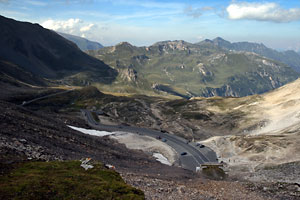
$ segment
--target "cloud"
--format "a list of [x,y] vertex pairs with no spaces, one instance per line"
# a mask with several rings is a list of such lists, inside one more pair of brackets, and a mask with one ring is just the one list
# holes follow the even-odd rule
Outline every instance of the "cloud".
[[286,9],[282,8],[279,4],[275,3],[258,3],[238,2],[233,2],[228,6],[226,10],[228,14],[228,18],[234,20],[246,19],[250,20],[265,21],[269,21],[273,22],[282,23],[300,20],[300,8],[294,8]]
[[185,8],[184,12],[185,14],[194,18],[199,18],[204,12],[209,11],[214,9],[211,7],[194,8],[191,6],[189,6]]
[[196,36],[196,41],[199,41],[204,39],[205,38],[201,35],[197,35],[199,36]]
[[94,24],[90,24],[86,26],[85,26],[81,28],[80,27],[80,32],[85,32],[90,31],[93,26],[94,28]]
[[71,34],[82,35],[82,33],[88,33],[95,25],[93,24],[84,22],[83,20],[71,18],[72,19],[64,20],[59,20],[57,21],[50,19],[40,24],[45,28],[51,29],[60,32],[62,32]]

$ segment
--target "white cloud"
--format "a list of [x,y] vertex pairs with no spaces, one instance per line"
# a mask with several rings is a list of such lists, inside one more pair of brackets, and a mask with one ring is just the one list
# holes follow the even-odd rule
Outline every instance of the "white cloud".
[[262,21],[270,21],[279,23],[295,21],[300,20],[300,8],[296,8],[286,9],[282,8],[279,4],[275,3],[258,3],[238,2],[234,2],[227,7],[228,18],[234,20],[244,19]]
[[197,36],[196,37],[197,40],[201,40],[205,38],[201,35]]
[[93,26],[94,28],[94,24],[90,24],[81,28],[80,29],[81,32],[85,32],[90,31]]
[[54,20],[50,19],[40,24],[45,28],[51,29],[56,31],[61,32],[77,35],[82,35],[82,33],[86,33],[90,32],[93,27],[95,27],[95,25],[91,23],[87,23],[82,20],[78,19],[70,18],[72,19],[64,20]]

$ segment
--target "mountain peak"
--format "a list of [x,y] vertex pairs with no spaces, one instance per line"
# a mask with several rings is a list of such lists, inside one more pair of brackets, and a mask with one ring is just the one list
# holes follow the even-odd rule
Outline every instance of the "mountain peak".
[[168,50],[166,49],[176,50],[174,49],[181,50],[187,50],[191,44],[183,40],[176,40],[172,41],[168,40],[169,41],[164,41],[158,42],[151,46],[158,46],[166,51]]
[[188,44],[186,41],[182,40],[176,40],[170,41],[172,40],[167,40],[165,41],[161,41],[154,44],[152,46],[160,45],[164,45],[177,44]]
[[121,52],[129,52],[133,53],[136,49],[137,47],[134,46],[128,42],[121,42],[116,45],[111,47],[111,49],[112,47],[111,52],[115,52],[116,51],[120,53]]
[[224,48],[230,48],[231,47],[231,43],[228,41],[227,41],[220,37],[216,37],[218,38],[213,39],[213,43],[217,46]]
[[213,41],[224,41],[229,42],[220,37],[215,37],[217,38],[213,39]]
[[132,45],[128,42],[121,42],[119,43],[115,46],[120,46],[129,47],[133,47],[133,45]]

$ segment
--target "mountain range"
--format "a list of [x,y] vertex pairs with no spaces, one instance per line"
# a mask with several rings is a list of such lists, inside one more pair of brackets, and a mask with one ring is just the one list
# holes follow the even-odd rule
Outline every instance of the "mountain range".
[[[88,51],[89,54],[103,61],[110,66],[118,70],[119,74],[116,81],[112,85],[116,92],[122,92],[153,91],[161,93],[166,93],[187,98],[195,96],[233,96],[238,97],[261,93],[274,89],[298,78],[300,75],[289,66],[281,62],[270,59],[252,52],[244,51],[234,51],[229,49],[231,43],[222,40],[223,44],[221,45],[213,41],[206,40],[202,42],[194,44],[179,40],[181,41],[165,41],[156,43],[148,47],[137,47],[125,42],[123,42],[115,46],[102,48],[96,51]],[[124,89],[124,85],[128,86]]]
[[[79,85],[86,85],[88,80],[89,81],[108,83],[112,82],[118,73],[113,69],[101,61],[90,56],[81,51],[74,43],[62,37],[55,32],[44,28],[39,25],[26,22],[21,22],[0,16],[0,25],[1,29],[0,36],[0,55],[1,77],[11,77],[24,82],[34,84],[48,84],[53,81]],[[83,77],[89,77],[87,79]]]
[[[271,59],[253,52],[265,46],[249,43],[236,44],[228,42],[218,37],[214,41],[207,40],[194,44],[183,41],[165,41],[156,43],[148,47],[137,47],[125,42],[110,47],[106,47],[96,50],[87,50],[88,55],[82,51],[72,42],[66,39],[55,32],[44,28],[39,25],[26,22],[20,22],[0,16],[1,29],[0,36],[0,62],[1,70],[0,75],[1,81],[12,82],[17,81],[35,85],[76,85],[83,86],[93,84],[103,91],[152,95],[169,95],[187,98],[198,96],[208,97],[213,96],[231,96],[238,97],[262,93],[281,86],[298,78],[299,74],[286,64]],[[247,45],[250,50],[242,51]],[[264,47],[269,51],[274,51]]]
[[254,43],[246,42],[240,42],[232,43],[223,39],[223,38],[218,37],[212,40],[205,40],[199,43],[200,44],[206,43],[207,44],[211,44],[228,50],[241,51],[252,52],[270,59],[276,60],[286,64],[293,68],[295,71],[300,72],[300,54],[292,50],[289,50],[281,52],[275,50],[267,47],[263,44]]
[[104,46],[97,42],[91,41],[82,37],[77,36],[69,34],[58,32],[56,32],[60,35],[76,44],[82,51],[93,50],[97,50],[101,48],[104,48],[102,47]]

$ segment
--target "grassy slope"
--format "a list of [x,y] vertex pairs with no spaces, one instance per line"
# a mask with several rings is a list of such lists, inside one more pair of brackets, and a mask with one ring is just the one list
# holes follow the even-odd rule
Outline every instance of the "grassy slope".
[[80,167],[80,161],[70,161],[68,162],[32,162],[21,164],[19,165],[8,174],[0,177],[0,199],[127,199],[144,199],[144,195],[142,191],[136,189],[126,184],[118,173],[114,171],[105,169],[102,164],[95,164],[93,169],[90,169],[86,171]]

